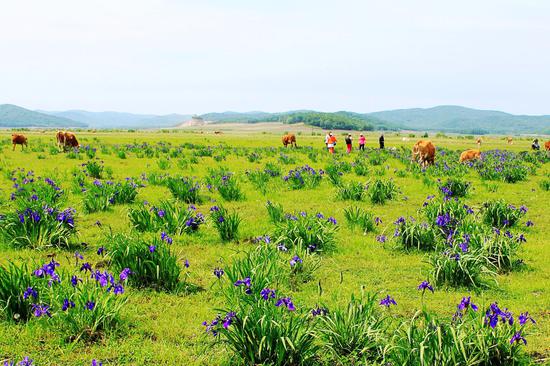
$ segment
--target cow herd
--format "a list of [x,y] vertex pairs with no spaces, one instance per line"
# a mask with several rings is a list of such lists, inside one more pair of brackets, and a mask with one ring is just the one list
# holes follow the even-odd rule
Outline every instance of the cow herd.
[[[424,167],[435,163],[435,155],[436,149],[433,143],[428,140],[420,140],[412,147],[412,160],[417,162]],[[56,134],[56,140],[58,148],[63,151],[66,151],[72,148],[76,148],[80,147],[79,143],[74,133],[63,131],[58,131]],[[461,153],[459,160],[461,162],[479,159],[481,155],[481,151],[478,149],[469,149]],[[14,133],[12,136],[13,152],[15,149],[16,145],[21,145],[22,149],[28,146],[28,140],[26,136],[22,134]],[[283,144],[286,148],[288,145],[296,147],[296,136],[290,133],[284,135],[282,139]],[[550,140],[544,143],[545,150],[550,151]],[[508,136],[507,140],[508,144],[512,144],[512,138]],[[479,147],[481,144],[481,138],[476,141],[476,142]]]
[[[63,151],[66,151],[72,148],[76,148],[81,147],[74,133],[62,131],[58,131],[56,134],[56,140],[58,148]],[[12,136],[13,152],[15,149],[16,145],[21,145],[22,151],[23,148],[28,146],[28,140],[25,135],[21,134],[14,133]]]

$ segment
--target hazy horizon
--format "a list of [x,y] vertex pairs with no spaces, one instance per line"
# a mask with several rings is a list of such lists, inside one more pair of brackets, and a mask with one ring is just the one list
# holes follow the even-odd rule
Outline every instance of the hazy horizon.
[[229,3],[217,0],[192,1],[99,1],[87,3],[62,0],[48,2],[29,0],[4,4],[0,18],[0,47],[4,51],[0,63],[0,104],[15,104],[29,109],[51,111],[74,110],[124,112],[142,114],[198,114],[228,111],[257,111],[276,112],[307,109],[330,112],[344,110],[366,113],[391,109],[428,108],[440,105],[453,105],[525,115],[549,115],[550,75],[550,48],[545,46],[550,35],[550,2],[518,0],[450,3],[433,0],[418,2],[394,0],[381,3],[373,1],[283,1],[268,3],[241,0]]

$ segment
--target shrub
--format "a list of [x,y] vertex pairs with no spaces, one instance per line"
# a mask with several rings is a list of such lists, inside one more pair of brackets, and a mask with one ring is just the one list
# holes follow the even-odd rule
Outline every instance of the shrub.
[[391,200],[396,198],[398,191],[398,189],[394,182],[391,180],[384,181],[377,178],[374,182],[368,184],[368,194],[370,199],[373,204],[384,204],[387,200]]
[[184,233],[191,233],[197,231],[201,225],[205,222],[204,216],[200,213],[196,212],[193,206],[185,208],[178,204],[167,201],[161,201],[158,206],[154,206],[148,207],[148,204],[130,208],[128,212],[128,216],[131,223],[132,227],[141,232],[151,232],[164,231],[173,235],[180,235]]
[[517,209],[515,206],[508,204],[503,200],[497,200],[495,201],[486,202],[484,205],[483,219],[485,223],[494,227],[502,228],[503,227],[512,227],[524,216],[528,209],[524,205]]
[[107,272],[93,271],[89,263],[85,268],[91,272],[91,276],[86,276],[82,278],[67,272],[57,272],[58,263],[52,260],[30,273],[25,265],[18,266],[10,264],[8,268],[0,267],[0,303],[7,304],[3,309],[6,313],[22,321],[29,321],[33,319],[44,322],[66,335],[66,341],[75,342],[81,339],[90,340],[95,340],[105,332],[116,326],[120,319],[120,310],[126,301],[123,284],[128,274],[125,270],[117,279],[111,274]]
[[541,180],[540,184],[539,184],[542,190],[546,191],[550,191],[550,179],[545,179]]
[[384,345],[385,332],[387,327],[384,317],[378,313],[378,306],[375,295],[367,294],[366,298],[356,298],[352,296],[351,300],[348,304],[346,309],[337,309],[325,315],[318,316],[318,322],[317,333],[323,348],[336,357],[337,361],[354,364],[359,361],[364,360],[376,361],[380,359]]
[[306,283],[312,281],[315,273],[321,264],[319,257],[308,253],[307,251],[302,248],[295,248],[287,262],[286,266],[289,268],[289,284],[291,289],[296,290],[298,289],[300,284]]
[[478,288],[487,286],[487,280],[495,276],[495,269],[483,251],[479,249],[475,250],[474,249],[463,252],[458,246],[454,246],[441,253],[434,254],[429,257],[428,262],[431,265],[430,274],[432,281],[435,285],[447,285],[453,287],[461,287]]
[[298,216],[287,214],[285,220],[276,224],[275,230],[273,235],[275,243],[281,248],[287,249],[296,247],[305,249],[311,252],[329,252],[335,249],[336,245],[336,233],[338,226],[335,219],[331,217],[327,219],[320,213],[313,215],[309,215],[305,212],[301,212]]
[[282,205],[278,203],[274,203],[270,201],[267,201],[266,206],[267,212],[268,210],[269,219],[272,223],[276,223],[281,222],[285,219],[283,207]]
[[344,209],[344,216],[348,225],[352,229],[358,227],[366,233],[369,232],[374,231],[375,227],[375,223],[374,216],[372,213],[366,211],[359,207],[355,206],[353,206]]
[[431,251],[436,249],[441,246],[436,232],[429,224],[417,222],[413,219],[407,221],[405,218],[401,217],[395,222],[396,226],[394,235],[404,250],[415,249],[425,251]]
[[108,237],[106,247],[108,251],[112,266],[119,272],[128,267],[132,273],[128,280],[130,284],[137,287],[145,287],[160,290],[172,291],[177,289],[180,285],[180,280],[181,268],[176,257],[171,251],[172,240],[167,234],[162,233],[160,237],[156,237],[152,240],[148,240],[140,239],[122,234],[115,234]]
[[16,265],[10,261],[6,266],[0,266],[0,309],[4,313],[6,320],[21,321],[25,322],[32,317],[31,304],[33,300],[38,301],[38,292],[35,297],[24,294],[25,290],[32,287],[32,278],[31,274],[28,270],[26,264]]
[[452,321],[444,321],[440,320],[426,310],[419,311],[408,321],[402,323],[396,330],[389,345],[384,350],[385,356],[383,361],[396,365],[524,365],[531,363],[527,355],[521,346],[528,325],[532,320],[527,313],[521,314],[515,322],[512,315],[506,310],[501,310],[496,303],[492,304],[483,312],[472,301],[470,297],[465,297],[458,306]]
[[365,160],[361,158],[356,160],[353,167],[355,172],[358,176],[366,176],[370,173],[368,165],[365,161]]
[[450,178],[443,184],[439,184],[439,188],[442,194],[447,197],[464,197],[468,194],[471,184],[462,180],[459,178]]
[[194,204],[201,203],[202,201],[200,194],[200,184],[192,179],[187,177],[177,178],[169,177],[165,179],[165,184],[175,198],[180,200],[185,203]]
[[104,170],[104,166],[95,160],[92,161],[88,161],[85,165],[85,168],[88,175],[93,178],[97,179],[101,179],[103,170]]
[[357,182],[350,182],[346,183],[342,183],[338,188],[337,191],[337,196],[342,200],[348,200],[361,201],[366,193],[365,187],[361,183]]
[[225,242],[234,240],[238,239],[239,231],[239,227],[242,220],[237,212],[228,212],[225,208],[217,206],[213,206],[210,210],[210,215],[215,226],[220,236],[221,240]]
[[68,208],[62,211],[58,209],[41,205],[40,202],[35,201],[31,203],[23,210],[18,210],[6,214],[0,218],[0,225],[2,229],[0,234],[6,243],[13,246],[18,247],[43,248],[51,246],[69,246],[76,233],[75,220],[76,211],[72,208]]
[[282,178],[289,186],[293,190],[305,188],[309,188],[309,189],[317,187],[320,183],[322,178],[322,171],[317,172],[317,171],[307,165],[297,168],[294,170],[290,170],[287,175]]
[[265,195],[268,190],[268,184],[271,177],[267,172],[259,170],[252,171],[246,171],[246,175],[248,179],[253,186],[255,190],[259,191],[261,194]]
[[303,314],[294,310],[294,306],[289,298],[283,298],[275,299],[269,296],[267,300],[259,299],[253,304],[241,303],[239,308],[224,309],[225,316],[219,316],[211,322],[204,323],[208,332],[220,337],[242,364],[257,365],[272,365],[277,366],[310,364],[315,358],[318,348],[316,344],[311,322],[307,314]]

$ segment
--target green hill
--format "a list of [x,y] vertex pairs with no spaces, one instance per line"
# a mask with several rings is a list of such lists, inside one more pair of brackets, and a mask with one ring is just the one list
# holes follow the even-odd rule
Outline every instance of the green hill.
[[75,121],[67,118],[50,115],[30,110],[10,104],[0,105],[0,127],[47,127],[51,128],[56,127],[87,127],[87,124]]
[[510,134],[521,133],[544,134],[550,134],[550,115],[536,116],[514,115],[498,111],[473,109],[459,106],[438,106],[424,109],[419,108],[394,110],[369,113],[365,115],[400,125],[407,129],[479,134],[497,133]]

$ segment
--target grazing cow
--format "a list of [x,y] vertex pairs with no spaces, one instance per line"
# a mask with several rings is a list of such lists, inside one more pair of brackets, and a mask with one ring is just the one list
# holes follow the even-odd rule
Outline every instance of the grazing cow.
[[27,147],[28,146],[27,143],[28,142],[27,137],[22,134],[12,134],[12,138],[13,150],[11,151],[15,151],[15,148],[17,144],[21,145],[23,151],[23,146]]
[[544,147],[545,145],[545,150],[548,151],[550,151],[550,140],[548,141],[546,141]]
[[76,148],[80,147],[79,143],[75,135],[76,134],[74,134],[70,132],[65,132],[64,135],[64,149],[69,148]]
[[288,134],[283,136],[282,141],[284,146],[287,147],[287,145],[291,145],[292,146],[297,147],[296,142],[296,138],[294,134]]
[[507,137],[507,141],[509,145],[512,145],[513,144],[513,140],[512,137]]
[[223,133],[220,131],[213,131],[215,132],[213,133],[218,135]]
[[429,165],[434,164],[435,160],[435,153],[436,149],[432,142],[428,140],[419,140],[414,146],[412,150],[412,160],[419,162],[421,166],[425,166]]
[[460,163],[467,161],[478,159],[480,158],[481,151],[477,149],[470,149],[461,153],[459,160]]
[[56,134],[56,139],[59,150],[63,149],[65,144],[65,132],[63,131],[58,131]]

